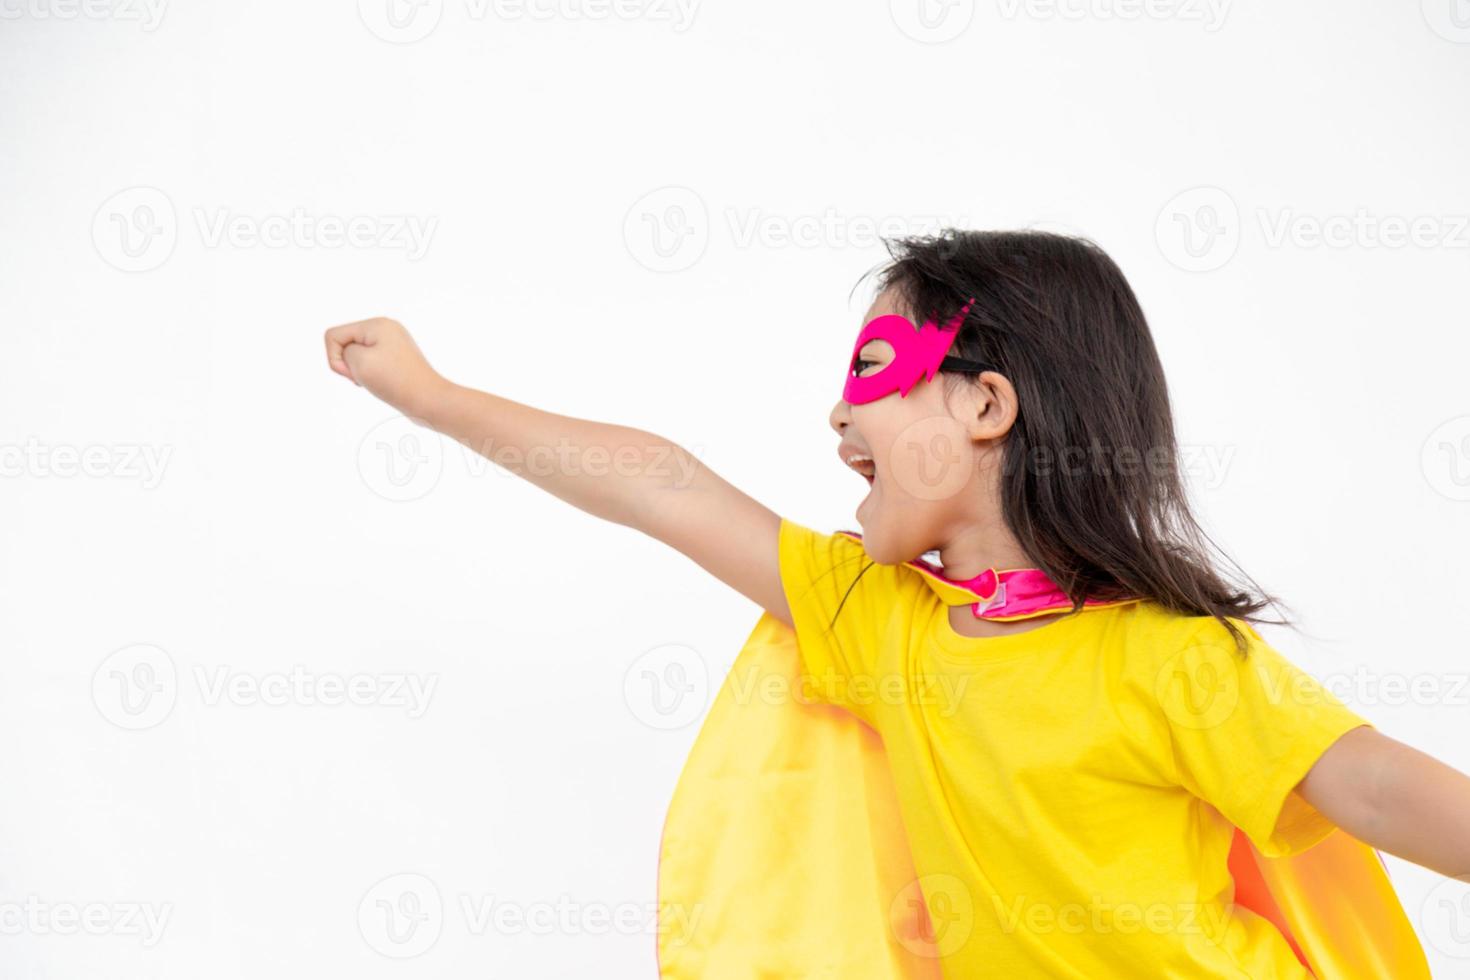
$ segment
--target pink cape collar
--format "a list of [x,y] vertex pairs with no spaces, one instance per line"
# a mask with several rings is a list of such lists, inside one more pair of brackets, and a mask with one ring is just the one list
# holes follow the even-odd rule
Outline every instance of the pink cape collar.
[[[1072,610],[1072,601],[1041,569],[1031,568],[998,570],[991,568],[972,578],[963,581],[947,578],[939,566],[921,557],[903,563],[917,571],[942,600],[952,605],[967,604],[975,617],[997,621],[1015,621]],[[1087,599],[1082,606],[1086,610],[1121,605],[1140,601],[1137,597],[1112,600]],[[861,543],[861,533],[840,529],[837,533]]]

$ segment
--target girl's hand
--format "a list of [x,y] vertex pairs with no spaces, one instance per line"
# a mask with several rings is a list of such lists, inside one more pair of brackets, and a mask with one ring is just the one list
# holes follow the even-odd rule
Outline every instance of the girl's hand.
[[394,320],[380,317],[333,327],[326,332],[325,340],[329,365],[333,371],[366,388],[377,397],[409,416],[420,417],[439,392],[450,384],[432,368],[406,329]]

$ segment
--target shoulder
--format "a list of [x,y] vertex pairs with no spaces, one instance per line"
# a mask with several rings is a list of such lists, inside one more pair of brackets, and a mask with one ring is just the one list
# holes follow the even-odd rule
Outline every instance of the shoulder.
[[1317,679],[1296,665],[1243,618],[1226,617],[1242,633],[1243,647],[1219,620],[1209,616],[1183,615],[1143,601],[1121,618],[1121,641],[1112,645],[1116,665],[1133,694],[1157,703],[1174,722],[1182,719],[1197,728],[1202,709],[1211,706],[1205,716],[1217,723],[1235,712],[1244,716],[1282,709],[1342,709],[1342,702]]
[[1116,607],[1109,631],[1108,643],[1118,668],[1151,689],[1181,670],[1193,676],[1203,669],[1206,674],[1224,672],[1233,673],[1248,664],[1253,656],[1270,649],[1250,622],[1234,617],[1227,618],[1241,633],[1245,644],[1243,651],[1225,625],[1213,616],[1184,614],[1167,608],[1149,599]]
[[849,586],[867,591],[909,591],[923,586],[920,573],[907,564],[880,564],[865,552],[860,532],[844,529],[828,532],[820,531],[782,516],[778,538],[779,560],[783,578],[789,582],[814,581],[821,576],[830,576]]
[[[1236,649],[1236,641],[1224,624],[1213,616],[1185,614],[1167,608],[1151,600],[1142,600],[1119,607],[1118,625],[1131,646],[1137,646],[1139,652],[1173,650],[1202,645],[1224,649]],[[1226,617],[1251,644],[1262,642],[1260,636],[1248,621],[1234,617]]]

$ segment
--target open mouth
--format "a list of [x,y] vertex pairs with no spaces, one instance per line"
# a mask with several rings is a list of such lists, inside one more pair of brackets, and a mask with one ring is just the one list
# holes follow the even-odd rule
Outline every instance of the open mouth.
[[871,457],[859,454],[854,454],[845,460],[848,466],[865,478],[869,485],[873,485],[876,470],[874,462]]

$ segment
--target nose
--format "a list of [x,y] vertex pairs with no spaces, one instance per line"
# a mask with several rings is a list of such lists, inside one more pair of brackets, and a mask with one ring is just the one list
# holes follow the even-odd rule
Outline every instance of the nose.
[[846,427],[851,422],[850,411],[851,406],[844,399],[839,399],[835,404],[829,415],[829,423],[839,437],[843,435]]

